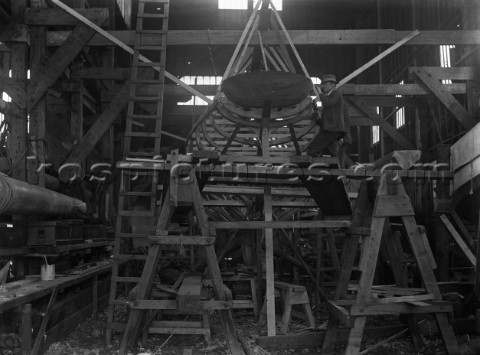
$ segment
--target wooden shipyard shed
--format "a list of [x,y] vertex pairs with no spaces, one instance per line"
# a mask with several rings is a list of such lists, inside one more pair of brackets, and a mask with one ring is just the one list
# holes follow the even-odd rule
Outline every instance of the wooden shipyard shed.
[[[480,1],[469,0],[0,0],[0,354],[286,354],[290,353],[349,354],[415,353],[478,354],[480,350],[480,270],[478,266],[480,226]],[[343,128],[337,131],[325,127],[332,109]],[[323,151],[315,151],[318,142],[326,143]]]

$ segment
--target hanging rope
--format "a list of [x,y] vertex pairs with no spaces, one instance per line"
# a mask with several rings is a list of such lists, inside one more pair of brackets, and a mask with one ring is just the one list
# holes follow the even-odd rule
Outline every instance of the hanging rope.
[[208,46],[210,58],[210,60],[212,64],[213,69],[215,77],[217,76],[217,73],[213,56],[211,45],[211,41],[209,31],[211,30],[207,29]]

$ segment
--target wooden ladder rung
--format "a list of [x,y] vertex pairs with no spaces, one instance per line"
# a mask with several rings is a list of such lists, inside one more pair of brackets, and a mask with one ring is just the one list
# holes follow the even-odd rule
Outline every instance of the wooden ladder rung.
[[141,50],[159,51],[164,51],[166,48],[166,46],[162,44],[156,44],[152,45],[146,44],[142,44],[144,45],[139,45],[135,48]]
[[154,217],[154,212],[152,211],[134,211],[126,210],[122,210],[117,213],[121,216],[136,217]]
[[135,137],[156,138],[161,136],[161,132],[157,133],[156,132],[152,133],[142,132],[125,132],[125,134],[126,136]]
[[150,115],[144,114],[133,114],[127,116],[127,119],[148,119],[157,120],[163,117],[161,116],[163,115],[158,115],[154,114]]
[[142,84],[142,86],[145,84],[155,85],[159,85],[160,87],[164,83],[157,79],[132,79],[131,82],[133,84]]
[[169,16],[165,14],[163,14],[145,13],[137,16],[139,18],[166,18]]
[[156,102],[163,101],[163,97],[161,96],[131,96],[129,99],[129,100],[139,102]]
[[130,191],[120,190],[119,193],[122,196],[129,196],[148,197],[152,197],[156,195],[156,191],[148,191],[144,192]]

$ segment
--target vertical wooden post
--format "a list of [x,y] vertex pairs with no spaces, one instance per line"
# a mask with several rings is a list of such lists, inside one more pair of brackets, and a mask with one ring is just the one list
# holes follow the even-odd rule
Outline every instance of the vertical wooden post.
[[20,331],[20,336],[22,343],[22,355],[30,355],[32,347],[32,308],[31,304],[25,304],[22,308],[21,324]]
[[93,277],[92,284],[92,316],[95,317],[97,316],[98,306],[98,275],[96,275]]
[[[31,151],[34,164],[29,166],[29,169],[36,169],[33,171],[29,171],[29,182],[37,184],[40,186],[45,186],[45,172],[43,168],[37,171],[37,176],[34,172],[45,163],[45,136],[46,104],[43,96],[36,106],[29,111],[30,117]],[[35,77],[43,64],[46,54],[46,30],[45,26],[30,26],[30,61],[31,77]],[[45,0],[32,0],[31,3],[32,8],[39,8],[46,7]]]
[[316,308],[315,309],[318,315],[319,306],[321,302],[320,299],[320,289],[323,282],[323,276],[321,271],[322,261],[322,238],[320,230],[316,230],[316,251],[317,255],[316,259],[315,288],[315,304]]
[[[26,110],[19,110],[20,117],[7,117],[10,122],[9,146],[8,147],[11,154],[12,164],[12,177],[24,181],[26,180],[27,129],[27,117]],[[11,53],[11,62],[12,78],[21,82],[26,82],[27,78],[27,44],[23,43],[13,43],[10,45]],[[24,15],[27,4],[27,0],[17,0],[11,2],[11,17],[12,23],[21,24],[24,22]]]
[[474,284],[475,290],[475,294],[478,302],[479,300],[480,302],[480,261],[479,263],[480,257],[480,211],[479,209],[479,214],[477,224],[476,248],[476,261],[477,259],[475,274],[475,286]]
[[70,132],[71,134],[79,143],[83,136],[83,89],[83,80],[79,79],[73,81],[78,91],[71,93],[71,105],[70,128]]
[[[435,259],[438,265],[437,274],[437,281],[448,281],[449,277],[449,245],[451,236],[441,220],[442,211],[436,211],[434,215],[435,217]],[[449,198],[450,190],[449,182],[438,181],[435,190],[437,199],[440,200]],[[449,163],[450,157],[450,150],[448,145],[438,147],[437,155],[437,163]]]
[[262,121],[261,140],[262,156],[267,157],[270,155],[270,146],[269,142],[270,140],[269,123],[271,111],[271,101],[269,100],[264,102],[264,104],[262,112]]
[[[274,253],[273,230],[272,228],[265,228],[264,231],[265,238],[266,266],[266,294],[267,316],[267,332],[268,336],[276,336],[276,330],[275,307],[274,282]],[[265,221],[272,221],[272,194],[271,187],[269,186],[264,188],[264,209]]]
[[255,230],[256,242],[256,270],[257,268],[256,280],[257,290],[256,288],[257,300],[258,300],[257,305],[257,314],[261,317],[263,293],[263,271],[262,258],[263,254],[262,247],[263,242],[262,239],[263,233],[258,230]]

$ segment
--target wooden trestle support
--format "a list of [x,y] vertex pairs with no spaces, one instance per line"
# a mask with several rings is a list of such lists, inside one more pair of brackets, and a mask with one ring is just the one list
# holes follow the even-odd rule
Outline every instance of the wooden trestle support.
[[[193,169],[185,167],[178,169],[174,168],[170,176],[170,185],[166,193],[156,228],[155,235],[148,237],[151,243],[136,294],[136,300],[131,311],[121,345],[120,353],[124,354],[132,346],[138,337],[142,321],[145,317],[147,310],[155,310],[161,308],[160,303],[154,300],[148,301],[152,285],[161,255],[161,246],[166,244],[189,245],[197,245],[205,249],[209,272],[217,302],[203,303],[198,311],[206,311],[216,309],[220,310],[221,317],[226,336],[228,346],[232,354],[241,354],[242,351],[237,339],[230,307],[232,305],[226,302],[226,296],[214,247],[215,237],[215,230],[210,228],[203,204],[199,186]],[[198,226],[201,232],[201,236],[182,236],[169,234],[169,225],[177,207],[192,207],[197,218]]]
[[[416,224],[413,208],[403,186],[401,178],[394,176],[395,171],[381,176],[374,206],[369,200],[367,183],[363,183],[359,193],[351,227],[344,246],[341,261],[342,268],[334,297],[327,302],[330,313],[327,330],[323,345],[323,353],[333,353],[337,334],[341,323],[350,328],[345,354],[350,355],[359,354],[367,316],[384,315],[404,315],[414,342],[417,347],[421,346],[422,340],[418,325],[414,317],[419,314],[434,314],[448,354],[458,354],[458,347],[455,335],[448,319],[448,313],[453,311],[450,303],[442,301],[439,289],[433,271],[436,266],[427,240],[422,228]],[[390,217],[401,219],[406,236],[416,261],[423,284],[422,288],[409,288],[407,278],[401,264],[403,256],[399,233],[392,233],[390,226]],[[385,244],[391,264],[396,286],[381,287],[372,285],[380,249],[381,243]],[[358,250],[361,244],[358,268],[360,275],[354,299],[346,296],[352,289],[349,284]],[[382,297],[374,297],[378,289]]]
[[[266,287],[267,329],[269,335],[276,335],[273,258],[274,254],[274,230],[284,231],[293,228],[340,228],[349,226],[349,220],[291,220],[299,208],[316,208],[320,201],[321,191],[342,188],[343,194],[337,199],[343,201],[344,209],[338,210],[339,203],[336,204],[337,210],[342,216],[351,214],[349,201],[342,182],[334,178],[317,186],[311,184],[307,185],[299,179],[291,182],[292,176],[287,169],[279,168],[284,162],[285,158],[259,157],[232,157],[209,153],[209,158],[203,153],[198,152],[194,155],[179,155],[172,151],[166,161],[139,162],[122,162],[117,165],[121,169],[136,169],[143,172],[152,171],[168,177],[168,186],[164,191],[162,204],[154,234],[149,236],[149,246],[142,274],[136,287],[135,300],[129,303],[131,310],[122,340],[120,353],[124,354],[133,347],[140,333],[155,331],[149,323],[152,319],[149,315],[159,310],[172,308],[164,307],[169,301],[154,299],[151,292],[162,250],[166,244],[193,245],[204,248],[215,299],[200,301],[194,313],[216,310],[220,311],[227,342],[232,355],[243,353],[238,343],[231,313],[233,302],[227,299],[214,246],[217,230],[262,230],[264,234],[266,259]],[[184,215],[188,209],[194,212],[200,235],[176,235],[169,227],[170,221],[179,217],[178,213]],[[241,213],[240,209],[244,207],[245,196],[257,195],[263,207],[263,216],[260,220],[252,216],[246,207],[247,212]],[[295,173],[296,177],[305,176],[311,163],[311,157],[290,157],[303,167]],[[317,160],[328,164],[334,162],[329,158]],[[230,198],[236,194],[244,197],[232,200]],[[210,211],[218,208],[222,212],[214,214]],[[275,167],[266,163],[270,160],[275,161]],[[210,192],[211,200],[204,199],[202,192],[206,197]],[[258,280],[262,282],[262,271]],[[315,201],[305,201],[311,197]]]

